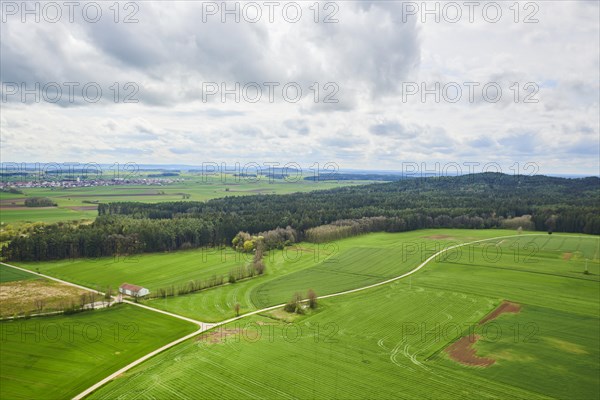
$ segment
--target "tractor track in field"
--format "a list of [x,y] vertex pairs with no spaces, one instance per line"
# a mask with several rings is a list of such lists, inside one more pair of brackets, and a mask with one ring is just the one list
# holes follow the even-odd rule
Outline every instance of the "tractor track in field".
[[[172,347],[211,329],[251,316],[283,307],[286,304],[280,304],[264,308],[222,321],[215,323],[207,323],[196,320],[141,304],[126,300],[122,302],[167,315],[193,323],[199,326],[199,329],[191,333],[173,341],[145,355],[123,367],[75,396],[72,400],[79,400],[84,398],[92,393],[107,383],[131,369],[158,354]],[[457,244],[444,248],[432,255],[412,270],[401,275],[373,284],[362,287],[317,297],[317,299],[323,299],[335,297],[358,292],[385,285],[387,284],[414,274],[424,267],[431,261],[442,254],[456,248],[483,242],[518,237],[544,236],[546,234],[517,234],[483,239]],[[80,285],[42,274],[37,273],[39,276],[71,286],[90,291],[103,294],[93,289]],[[0,262],[3,265],[34,274],[34,272],[20,267]]]

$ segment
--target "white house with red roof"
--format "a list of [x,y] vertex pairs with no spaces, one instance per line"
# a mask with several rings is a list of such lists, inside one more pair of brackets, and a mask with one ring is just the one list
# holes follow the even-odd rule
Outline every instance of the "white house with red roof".
[[150,293],[150,291],[146,288],[136,285],[125,283],[119,287],[119,293],[127,295],[134,297],[142,297]]

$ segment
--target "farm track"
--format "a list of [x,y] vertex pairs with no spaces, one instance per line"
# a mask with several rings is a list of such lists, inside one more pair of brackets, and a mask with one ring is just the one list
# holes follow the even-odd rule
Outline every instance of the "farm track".
[[[193,323],[199,326],[198,330],[173,341],[149,353],[125,366],[83,391],[72,399],[77,400],[82,399],[120,375],[160,353],[166,350],[213,328],[223,325],[251,316],[283,307],[286,304],[280,304],[253,311],[239,316],[215,323],[206,323],[179,315],[130,301],[126,300],[122,302],[167,315]],[[319,299],[325,299],[354,293],[385,285],[411,275],[417,272],[437,257],[446,252],[456,248],[483,242],[516,237],[545,236],[545,234],[522,234],[518,235],[510,235],[483,239],[462,243],[444,248],[429,257],[415,268],[401,275],[373,284],[353,289],[316,297]],[[42,274],[36,274],[48,279],[85,290],[103,294],[93,289],[66,281]],[[31,271],[20,267],[0,262],[0,264],[23,271],[31,273]],[[569,236],[572,237],[581,237],[579,236]]]

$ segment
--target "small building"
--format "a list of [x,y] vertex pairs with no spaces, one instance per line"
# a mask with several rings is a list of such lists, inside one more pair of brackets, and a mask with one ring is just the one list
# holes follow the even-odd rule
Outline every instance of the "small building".
[[119,293],[127,295],[134,297],[142,297],[147,295],[151,292],[148,289],[140,286],[126,283],[123,283],[119,288]]

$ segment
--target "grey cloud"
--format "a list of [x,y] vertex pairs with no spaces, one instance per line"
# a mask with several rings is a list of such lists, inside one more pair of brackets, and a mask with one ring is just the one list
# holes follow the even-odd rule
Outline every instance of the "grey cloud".
[[416,137],[419,133],[417,130],[408,128],[402,124],[398,122],[393,121],[389,122],[380,123],[373,125],[368,130],[373,134],[380,136],[384,136],[404,139],[405,138],[412,138]]
[[308,125],[306,120],[301,120],[298,119],[294,120],[287,120],[283,122],[284,126],[290,130],[291,130],[298,134],[303,135],[307,135],[310,133],[310,129]]
[[528,153],[530,154],[536,152],[540,145],[540,141],[539,141],[535,132],[524,132],[520,133],[516,133],[506,137],[498,139],[498,143],[503,146],[510,149],[514,152],[521,153]]

